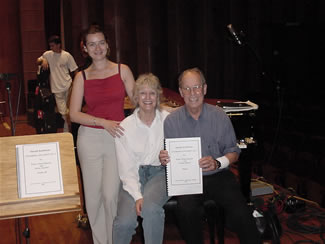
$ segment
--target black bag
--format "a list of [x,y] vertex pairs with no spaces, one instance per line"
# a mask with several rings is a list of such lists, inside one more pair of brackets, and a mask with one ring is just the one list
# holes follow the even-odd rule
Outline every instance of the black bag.
[[55,113],[55,105],[56,105],[55,101],[54,94],[52,94],[48,88],[43,88],[37,87],[35,102],[35,107],[34,107],[36,111],[38,110],[42,110],[47,112],[50,113]]
[[47,113],[53,113],[55,112],[55,108],[56,104],[54,96],[48,88],[41,88],[40,91],[40,95],[42,102],[41,100],[42,106],[41,104],[42,110],[49,112]]
[[44,69],[40,67],[38,73],[37,71],[37,76],[38,84],[40,88],[46,88],[50,89],[50,85],[49,80],[50,71],[49,69],[45,70]]
[[253,215],[255,219],[256,225],[258,230],[261,235],[261,239],[264,240],[271,240],[273,244],[280,244],[280,238],[282,234],[282,227],[280,222],[277,216],[275,208],[273,204],[269,204],[266,206],[262,206],[255,201],[253,207]]
[[54,133],[58,132],[57,131],[56,115],[55,113],[51,113],[41,110],[37,110],[36,113],[36,117],[35,126],[37,134]]

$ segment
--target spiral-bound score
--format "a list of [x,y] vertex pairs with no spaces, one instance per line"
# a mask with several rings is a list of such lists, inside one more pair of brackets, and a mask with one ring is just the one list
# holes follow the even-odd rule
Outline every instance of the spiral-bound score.
[[166,169],[167,190],[168,196],[182,195],[193,194],[199,194],[203,192],[202,170],[199,166],[199,160],[201,157],[201,141],[200,137],[191,137],[187,138],[166,138],[164,142],[165,150],[167,150],[171,161],[167,164]]

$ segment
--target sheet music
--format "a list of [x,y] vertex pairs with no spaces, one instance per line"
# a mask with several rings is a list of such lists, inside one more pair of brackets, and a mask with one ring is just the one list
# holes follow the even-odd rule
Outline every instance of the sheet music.
[[258,109],[258,105],[248,100],[249,101],[244,102],[238,101],[240,102],[230,102],[226,103],[218,102],[217,103],[216,107],[217,106],[221,107],[226,113],[229,112],[238,112],[245,111],[256,110]]
[[16,145],[17,178],[18,180],[18,192],[19,198],[51,195],[64,193],[62,177],[59,143],[57,142],[51,142],[48,143]]
[[198,194],[203,192],[202,170],[199,166],[198,162],[201,157],[201,142],[200,137],[193,137],[189,138],[171,138],[165,139],[165,149],[167,150],[170,157],[170,161],[167,165],[166,171],[167,177],[167,188],[168,196],[182,195],[193,194]]

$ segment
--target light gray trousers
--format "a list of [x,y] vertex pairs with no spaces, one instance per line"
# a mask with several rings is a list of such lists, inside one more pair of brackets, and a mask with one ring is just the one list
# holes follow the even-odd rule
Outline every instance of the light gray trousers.
[[118,173],[114,139],[105,129],[97,129],[84,126],[80,126],[78,133],[77,148],[82,174],[85,197],[86,208],[92,232],[94,244],[112,244],[112,229],[113,221],[116,215],[118,195],[120,184]]

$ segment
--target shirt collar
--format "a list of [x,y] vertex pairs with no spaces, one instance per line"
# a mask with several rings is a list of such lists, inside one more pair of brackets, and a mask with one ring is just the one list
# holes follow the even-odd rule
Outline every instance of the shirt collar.
[[[137,126],[142,127],[148,128],[148,126],[142,122],[140,118],[139,117],[138,113],[140,109],[141,108],[136,108],[134,112],[136,122]],[[162,116],[159,110],[157,108],[156,110],[155,117],[151,125],[151,127],[154,126],[159,120],[161,123],[162,119]]]
[[[199,119],[197,120],[201,120],[200,119],[205,117],[206,111],[206,105],[207,104],[203,103],[202,110],[199,116]],[[195,120],[193,118],[188,111],[185,105],[182,106],[184,106],[184,110],[185,114],[187,117],[193,119],[191,120]]]

